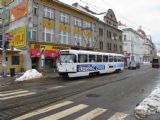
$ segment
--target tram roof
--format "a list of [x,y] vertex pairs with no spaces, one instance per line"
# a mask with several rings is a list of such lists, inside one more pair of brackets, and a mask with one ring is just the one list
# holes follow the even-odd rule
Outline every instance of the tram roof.
[[104,55],[108,55],[121,56],[125,56],[122,54],[113,53],[103,52],[94,51],[82,50],[76,50],[71,49],[67,50],[60,50],[63,52],[67,51],[65,52],[69,51],[69,53],[80,54],[93,54]]

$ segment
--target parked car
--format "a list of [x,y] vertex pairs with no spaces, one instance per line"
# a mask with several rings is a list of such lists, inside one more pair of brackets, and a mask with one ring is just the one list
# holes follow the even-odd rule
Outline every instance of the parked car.
[[137,66],[136,62],[132,60],[132,61],[129,62],[128,70],[129,69],[136,69],[137,67]]
[[158,58],[154,58],[152,61],[152,68],[159,68],[160,66],[160,60]]

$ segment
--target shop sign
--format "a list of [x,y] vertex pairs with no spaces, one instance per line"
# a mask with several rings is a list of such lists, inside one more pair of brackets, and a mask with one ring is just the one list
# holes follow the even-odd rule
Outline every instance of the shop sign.
[[28,1],[29,0],[23,0],[23,2],[19,4],[15,7],[10,10],[10,14],[11,18],[10,16],[10,22],[16,21],[17,20],[27,15]]
[[43,48],[46,50],[56,50],[67,49],[71,48],[69,46],[57,45],[52,45],[38,44],[31,44],[31,49],[39,49],[39,50]]
[[18,28],[14,30],[11,32],[10,31],[10,35],[13,35],[14,33],[13,39],[14,40],[10,41],[10,46],[14,46],[16,48],[22,48],[26,47],[26,27],[21,27],[19,28]]

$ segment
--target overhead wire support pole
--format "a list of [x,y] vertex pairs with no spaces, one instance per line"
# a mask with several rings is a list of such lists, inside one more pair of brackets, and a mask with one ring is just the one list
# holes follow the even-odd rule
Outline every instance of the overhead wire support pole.
[[6,5],[6,1],[4,0],[2,2],[3,7],[2,11],[3,9],[2,14],[2,31],[3,29],[2,38],[2,71],[3,77],[6,77],[6,54],[5,41],[6,43],[5,34],[6,30],[5,29],[5,19]]

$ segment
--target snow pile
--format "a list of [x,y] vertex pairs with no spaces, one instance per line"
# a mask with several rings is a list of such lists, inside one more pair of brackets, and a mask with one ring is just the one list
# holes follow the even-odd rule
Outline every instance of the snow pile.
[[160,111],[160,87],[158,87],[146,98],[136,107],[134,113],[135,111],[135,114],[136,118],[141,119],[142,119],[152,114],[159,113]]
[[17,80],[14,81],[21,81],[34,79],[42,77],[42,74],[37,71],[38,70],[32,69],[27,71],[20,77],[15,79]]

